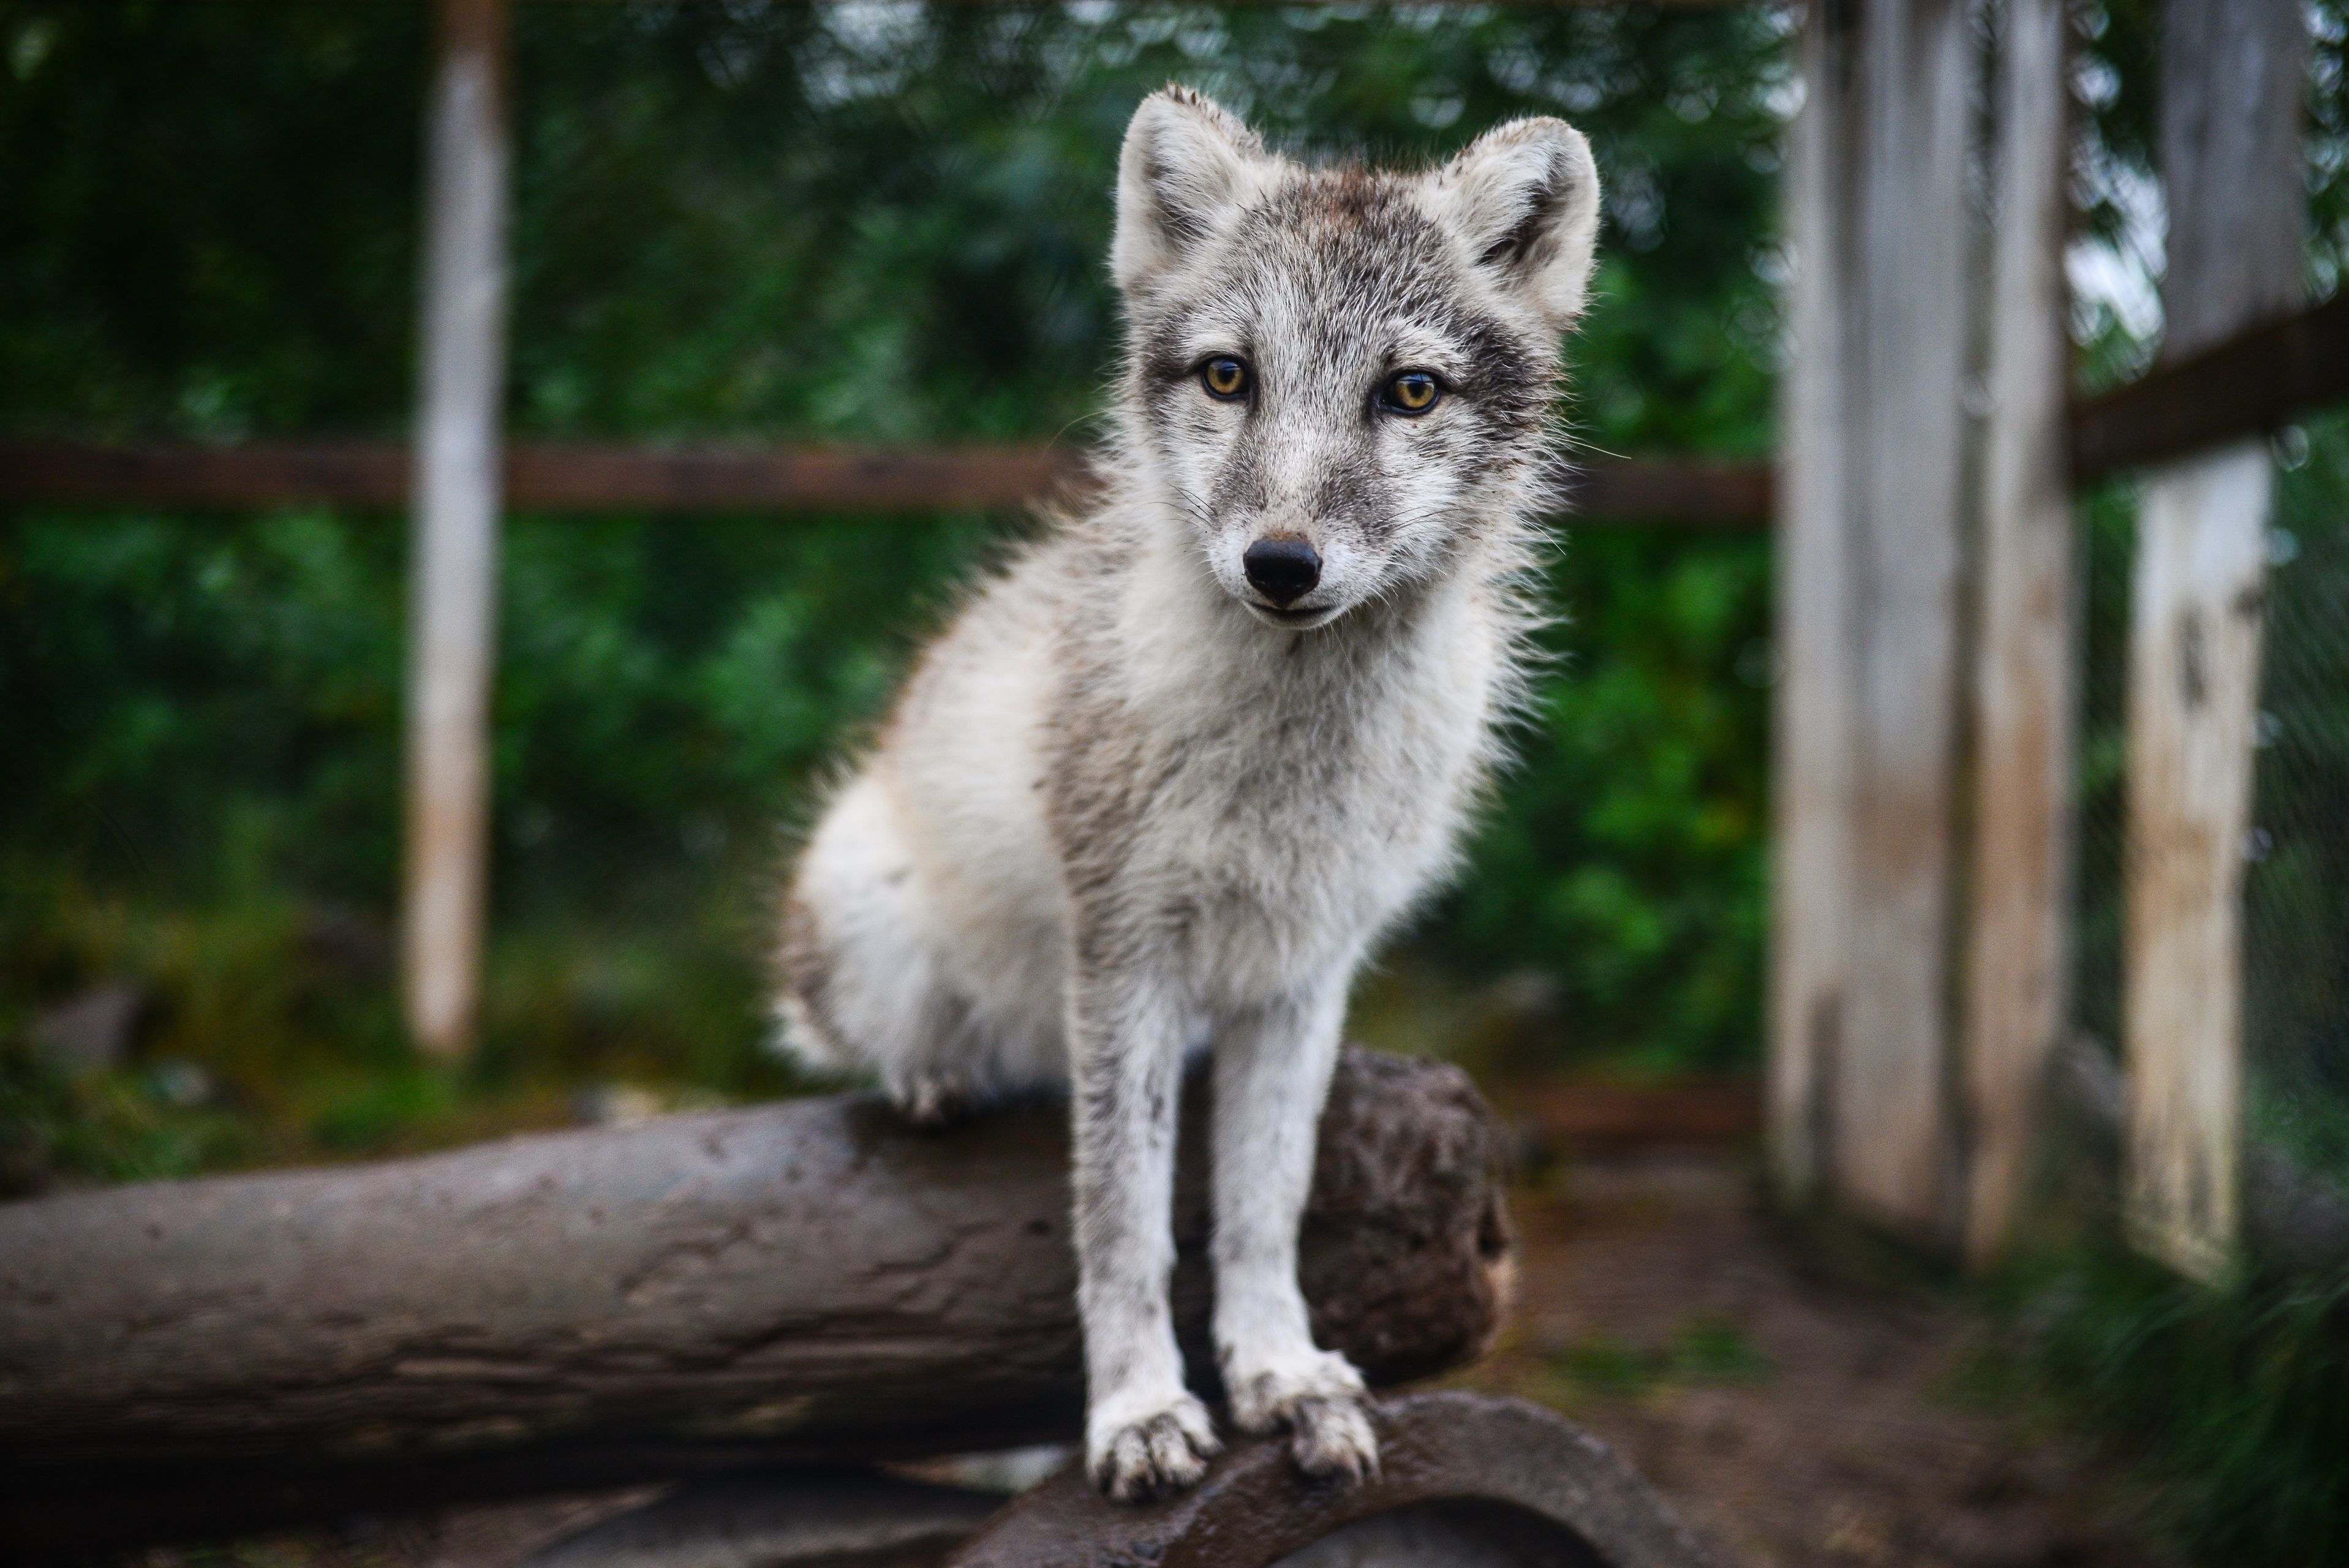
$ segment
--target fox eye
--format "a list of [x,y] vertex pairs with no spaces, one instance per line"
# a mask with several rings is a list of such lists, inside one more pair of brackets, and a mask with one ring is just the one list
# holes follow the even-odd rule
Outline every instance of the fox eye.
[[1440,396],[1440,385],[1432,374],[1418,370],[1408,370],[1393,376],[1381,389],[1381,400],[1393,410],[1408,415],[1423,414],[1436,405]]
[[1248,389],[1250,377],[1247,368],[1239,359],[1228,356],[1217,356],[1206,362],[1200,372],[1202,385],[1209,395],[1220,400],[1232,401],[1243,397]]

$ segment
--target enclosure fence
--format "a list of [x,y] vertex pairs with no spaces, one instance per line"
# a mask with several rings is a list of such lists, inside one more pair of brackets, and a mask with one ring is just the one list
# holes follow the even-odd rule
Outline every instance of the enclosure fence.
[[[2101,939],[2077,926],[2074,876],[2080,675],[2075,488],[2127,469],[2145,470],[2126,676],[2127,779],[2098,810],[2127,810],[2110,939],[2130,1093],[2130,1215],[2141,1243],[2184,1270],[2211,1274],[2236,1246],[2244,1026],[2308,1060],[2340,1059],[2349,1011],[2292,944],[2338,928],[2349,858],[2324,796],[2344,778],[2349,721],[2339,699],[2348,572],[2337,532],[2293,562],[2270,534],[2270,432],[2349,391],[2349,296],[2301,312],[2297,91],[2305,26],[2293,0],[2172,0],[2163,146],[2172,221],[2167,359],[2147,377],[2082,405],[2072,399],[2064,285],[2067,22],[2063,0],[2005,0],[1992,36],[1963,0],[1851,0],[1809,6],[1800,49],[1806,94],[1787,175],[1788,225],[1797,263],[1780,466],[1599,458],[1581,476],[1578,511],[1591,521],[1777,528],[1779,601],[1769,1124],[1781,1185],[1988,1258],[2014,1229],[2051,1053],[2075,1018],[2074,959]],[[487,843],[487,749],[499,521],[504,506],[688,511],[1019,506],[1082,480],[1081,455],[1050,448],[895,451],[506,445],[502,422],[508,256],[507,0],[437,0],[439,59],[429,95],[424,338],[415,446],[284,445],[221,449],[0,445],[0,501],[253,507],[305,501],[414,511],[417,548],[409,727],[406,1011],[424,1049],[461,1054],[475,1033]],[[2245,1001],[2243,849],[2249,843],[2254,961]],[[2277,659],[2260,707],[2262,617]],[[1991,191],[1978,206],[1968,181],[1977,159]]]
[[[2295,317],[2304,242],[2300,106],[2308,37],[2297,5],[2178,1],[2167,7],[2161,153],[2169,211],[2167,368],[2075,415],[2065,449],[2066,21],[2063,5],[2014,0],[1987,37],[1966,5],[1888,3],[1813,7],[1803,43],[1807,98],[1788,188],[1798,269],[1780,541],[1780,633],[1788,667],[1775,738],[1779,796],[1772,1035],[1773,1138],[1783,1183],[1989,1258],[2011,1235],[2023,1199],[2052,1054],[2069,1028],[2078,674],[2074,486],[2123,464],[2144,466],[2128,614],[2118,1023],[2126,1066],[2125,1216],[2137,1244],[2188,1274],[2212,1277],[2234,1256],[2242,1210],[2242,855],[2249,833],[2272,477],[2263,429],[2342,389],[2344,301]],[[2190,384],[2213,421],[2189,438],[2161,388]],[[1976,81],[1989,82],[1986,131],[1972,114]],[[1977,209],[1967,174],[1978,158],[1989,190]]]

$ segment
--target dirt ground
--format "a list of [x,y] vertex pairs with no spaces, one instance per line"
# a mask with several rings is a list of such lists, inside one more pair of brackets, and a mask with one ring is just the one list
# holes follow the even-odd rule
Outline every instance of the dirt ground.
[[1612,1443],[1666,1495],[1754,1568],[1896,1564],[1915,1568],[2146,1568],[2162,1561],[2137,1544],[2096,1469],[1968,1392],[1979,1327],[1955,1308],[1857,1289],[1830,1278],[1775,1229],[1743,1168],[1727,1161],[1651,1158],[1630,1162],[1572,1167],[1515,1200],[1523,1267],[1514,1322],[1495,1355],[1454,1380],[1462,1386],[1516,1393],[1553,1405]]
[[[1446,1381],[1454,1386],[1518,1394],[1554,1406],[1612,1442],[1678,1506],[1753,1568],[2156,1568],[2162,1562],[2135,1542],[2095,1467],[1968,1393],[1967,1364],[1979,1328],[1959,1311],[1927,1299],[1875,1294],[1829,1277],[1773,1228],[1744,1166],[1729,1160],[1650,1155],[1634,1161],[1570,1166],[1513,1198],[1522,1256],[1514,1322],[1492,1357]],[[510,1568],[531,1552],[649,1493],[459,1510],[232,1550],[227,1561],[252,1568]],[[222,1563],[221,1555],[151,1553],[145,1568]]]

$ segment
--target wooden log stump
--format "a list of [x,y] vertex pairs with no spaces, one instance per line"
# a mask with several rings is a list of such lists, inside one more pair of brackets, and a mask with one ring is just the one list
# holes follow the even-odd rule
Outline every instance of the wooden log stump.
[[[1067,1218],[1065,1107],[1040,1102],[926,1134],[870,1097],[842,1097],[667,1119],[646,1127],[533,1136],[418,1161],[121,1188],[0,1206],[0,1556],[78,1543],[181,1539],[441,1501],[599,1487],[746,1463],[920,1456],[1076,1436],[1082,1383]],[[1491,1116],[1457,1069],[1347,1051],[1334,1081],[1302,1241],[1302,1274],[1317,1335],[1384,1385],[1471,1358],[1498,1326],[1509,1261]],[[1177,1208],[1176,1315],[1194,1371],[1208,1370],[1204,1094],[1188,1095]]]
[[1200,1487],[1151,1508],[1135,1508],[1103,1500],[1075,1465],[1007,1506],[950,1558],[945,1568],[1083,1568],[1130,1563],[1177,1568],[1726,1568],[1719,1547],[1689,1528],[1610,1448],[1553,1413],[1516,1399],[1444,1391],[1389,1400],[1375,1412],[1382,1449],[1381,1477],[1354,1487],[1307,1480],[1278,1439],[1241,1443],[1219,1458]]
[[1607,1446],[1552,1413],[1518,1400],[1454,1392],[1392,1398],[1375,1411],[1385,1458],[1381,1476],[1360,1487],[1308,1480],[1295,1470],[1281,1439],[1245,1439],[1218,1460],[1199,1489],[1145,1509],[1104,1501],[1073,1461],[1033,1491],[1008,1501],[896,1476],[833,1469],[754,1472],[686,1482],[659,1499],[540,1549],[520,1568],[695,1568],[757,1563],[764,1568],[1083,1568],[1148,1563],[1162,1568],[1724,1568],[1729,1560],[1717,1542],[1691,1529]]

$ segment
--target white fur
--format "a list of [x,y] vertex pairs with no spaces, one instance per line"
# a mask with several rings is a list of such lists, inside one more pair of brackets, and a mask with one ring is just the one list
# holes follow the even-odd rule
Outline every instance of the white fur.
[[[1522,412],[1505,442],[1478,422],[1479,366],[1437,325],[1456,304],[1518,332],[1546,397],[1558,329],[1578,310],[1597,214],[1597,183],[1581,138],[1553,120],[1504,127],[1432,175],[1381,181],[1405,216],[1354,234],[1329,181],[1268,155],[1249,132],[1202,98],[1170,90],[1137,112],[1122,162],[1115,265],[1135,337],[1105,500],[988,583],[920,662],[877,746],[833,799],[798,866],[785,929],[783,1014],[790,1046],[819,1068],[869,1069],[916,1117],[1022,1085],[1073,1082],[1077,1239],[1089,1383],[1088,1460],[1112,1494],[1136,1498],[1195,1481],[1216,1445],[1206,1411],[1187,1390],[1166,1302],[1176,1078],[1187,1052],[1214,1048],[1215,1339],[1235,1422],[1247,1431],[1285,1427],[1309,1470],[1361,1476],[1377,1463],[1359,1374],[1313,1344],[1296,1276],[1297,1232],[1350,979],[1370,946],[1446,872],[1518,686],[1526,615],[1516,587],[1541,488],[1542,440]],[[1310,259],[1324,223],[1334,246],[1402,244],[1433,222],[1444,236],[1432,305],[1413,273],[1392,301],[1317,298]],[[1274,624],[1238,565],[1248,542],[1284,531],[1312,541],[1325,563],[1309,625]],[[1245,408],[1149,369],[1142,340],[1153,335],[1181,356],[1248,350],[1264,383]],[[1416,421],[1376,411],[1369,397],[1396,362],[1436,367],[1464,390]],[[1354,500],[1331,502],[1327,476],[1350,464]],[[1268,229],[1274,203],[1309,201]]]
[[1558,330],[1580,315],[1594,260],[1599,201],[1596,165],[1585,137],[1556,119],[1537,119],[1512,122],[1485,134],[1459,155],[1431,182],[1430,204],[1458,233],[1470,253],[1490,270],[1518,273],[1518,284]]

